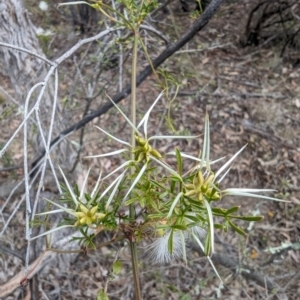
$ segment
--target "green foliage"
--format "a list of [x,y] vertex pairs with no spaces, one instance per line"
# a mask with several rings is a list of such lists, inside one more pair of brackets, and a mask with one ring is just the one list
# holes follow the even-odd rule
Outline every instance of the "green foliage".
[[[163,94],[162,92],[153,103],[138,125],[124,114],[116,104],[112,101],[116,108],[131,127],[132,133],[132,139],[130,143],[123,141],[102,129],[97,127],[111,139],[118,142],[125,148],[109,153],[90,156],[90,158],[112,156],[123,154],[126,161],[105,177],[99,179],[91,192],[84,193],[88,178],[88,172],[81,191],[76,184],[73,189],[61,169],[65,183],[62,187],[63,193],[59,203],[49,200],[47,201],[68,214],[61,227],[72,227],[81,234],[72,238],[82,247],[94,249],[98,247],[94,239],[100,231],[113,232],[114,236],[110,242],[112,243],[117,239],[125,239],[131,244],[134,277],[136,281],[137,256],[134,249],[137,243],[146,242],[151,255],[157,262],[168,262],[174,258],[182,257],[186,262],[186,242],[190,239],[194,239],[205,254],[209,257],[214,251],[214,230],[218,229],[227,232],[229,227],[241,235],[246,235],[242,228],[236,225],[234,221],[239,220],[250,222],[260,221],[263,217],[257,216],[243,216],[238,214],[239,206],[224,208],[223,198],[228,195],[258,197],[257,193],[265,190],[222,188],[222,180],[227,173],[233,161],[243,149],[238,152],[218,170],[214,170],[214,161],[210,161],[210,135],[208,113],[205,117],[204,139],[201,159],[186,154],[176,147],[172,153],[160,153],[153,145],[153,140],[186,139],[196,139],[196,136],[148,136],[148,121],[152,110]],[[120,0],[127,14],[122,14],[101,1],[92,4],[86,3],[99,11],[118,26],[123,26],[131,30],[133,47],[132,57],[137,58],[137,43],[143,44],[139,36],[139,27],[152,10],[157,6],[157,1],[146,1]],[[155,74],[165,88],[165,94],[169,102],[169,110],[167,121],[172,131],[176,132],[172,123],[170,115],[171,105],[175,99],[180,85],[172,75],[164,69]],[[112,267],[113,274],[119,274],[122,269],[122,265],[117,259]],[[134,99],[136,68],[133,64],[132,90]],[[167,155],[173,155],[176,160],[175,166],[168,165]],[[104,290],[100,290],[96,299],[109,299]],[[170,88],[176,86],[175,96],[170,99],[168,95]],[[186,160],[194,160],[193,168],[186,170]],[[135,212],[135,208],[139,208],[141,212],[139,221]],[[274,200],[274,198],[263,196],[263,198]],[[56,229],[48,230],[49,234]],[[214,223],[217,217],[218,223]]]
[[113,271],[114,274],[117,275],[122,271],[123,265],[122,267],[122,262],[118,260],[114,262],[112,267]]
[[97,296],[97,300],[109,300],[109,298],[105,291],[102,289],[100,291],[99,289]]

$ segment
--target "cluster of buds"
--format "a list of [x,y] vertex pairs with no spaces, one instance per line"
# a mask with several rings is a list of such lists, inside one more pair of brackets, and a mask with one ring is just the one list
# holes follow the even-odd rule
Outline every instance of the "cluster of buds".
[[163,157],[161,155],[158,151],[151,147],[151,146],[148,141],[141,137],[137,135],[135,135],[135,139],[138,145],[135,149],[134,151],[135,155],[135,160],[139,162],[141,162],[145,160],[148,162],[150,158],[150,155],[154,156],[154,157],[159,159]]
[[190,197],[196,196],[196,199],[202,202],[204,198],[208,200],[209,201],[217,201],[221,198],[217,187],[214,183],[215,175],[211,173],[205,179],[201,170],[199,170],[194,176],[192,180],[192,183],[189,183],[185,184],[186,191],[185,196]]
[[84,225],[88,225],[88,226],[101,220],[105,217],[105,214],[103,213],[99,213],[97,212],[98,208],[98,206],[94,206],[90,208],[88,208],[82,204],[80,204],[79,207],[80,211],[76,212],[75,213],[78,219],[75,224],[75,226]]

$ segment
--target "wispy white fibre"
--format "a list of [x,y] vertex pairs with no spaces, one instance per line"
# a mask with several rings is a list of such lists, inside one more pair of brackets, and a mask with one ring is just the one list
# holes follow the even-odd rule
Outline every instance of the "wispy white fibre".
[[179,259],[184,259],[185,257],[186,245],[195,235],[198,239],[203,240],[205,239],[207,233],[206,230],[198,226],[196,226],[189,229],[189,231],[175,231],[173,234],[173,252],[171,253],[169,252],[168,245],[169,239],[171,234],[171,230],[169,230],[162,236],[155,239],[151,244],[146,247],[146,252],[148,252],[150,260],[156,263],[162,264],[169,263],[174,260]]
[[171,261],[182,257],[183,254],[181,237],[179,232],[174,232],[173,235],[173,253],[170,253],[168,249],[168,242],[171,234],[171,230],[167,232],[162,236],[158,238],[146,248],[146,252],[149,252],[149,257],[154,263],[158,263],[162,264],[164,263],[168,263]]

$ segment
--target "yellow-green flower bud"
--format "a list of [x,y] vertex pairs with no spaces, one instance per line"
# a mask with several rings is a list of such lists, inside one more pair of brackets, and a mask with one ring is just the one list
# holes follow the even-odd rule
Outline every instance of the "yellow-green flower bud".
[[206,193],[208,188],[208,185],[202,185],[201,187],[201,191],[202,193]]
[[147,142],[144,146],[144,151],[147,152],[151,152],[152,148]]
[[203,185],[208,185],[212,183],[214,179],[214,174],[212,174],[204,181]]
[[135,138],[137,142],[140,146],[143,146],[147,143],[146,140],[136,135],[135,134]]
[[211,188],[209,189],[208,190],[206,194],[207,198],[209,198],[211,200],[219,200],[220,198],[220,197],[219,193],[215,190]]
[[194,189],[194,184],[186,183],[188,184],[185,184],[186,189],[190,189],[188,190]]
[[79,206],[82,213],[83,212],[85,214],[89,213],[88,212],[87,206],[86,208],[83,204],[79,204],[81,205]]
[[202,173],[203,172],[199,170],[198,174],[197,175],[198,182],[196,183],[200,186],[202,186],[203,182],[204,182],[204,178]]
[[101,213],[97,213],[98,207],[97,205],[89,209],[85,206],[82,204],[79,205],[81,211],[75,213],[78,219],[76,223],[75,222],[75,226],[81,225],[85,225],[85,224],[89,225],[96,222],[98,220],[100,220],[104,218],[105,216],[105,214]]
[[95,206],[91,208],[90,211],[91,215],[93,215],[97,212],[98,206]]
[[201,203],[203,200],[203,195],[204,194],[200,193],[198,195],[198,199]]
[[95,216],[97,220],[102,220],[106,215],[107,214],[101,213],[96,213]]
[[76,215],[78,219],[82,218],[86,215],[82,212],[75,212]]
[[195,190],[191,190],[187,192],[184,194],[187,196],[192,196],[196,194],[198,192]]
[[150,152],[150,154],[157,158],[162,158],[161,154],[156,150],[154,149],[153,148]]
[[88,218],[84,217],[80,219],[79,218],[79,222],[82,226],[83,225],[87,223],[87,219]]
[[139,162],[142,162],[145,158],[145,153],[141,152],[140,152],[137,158],[138,163]]

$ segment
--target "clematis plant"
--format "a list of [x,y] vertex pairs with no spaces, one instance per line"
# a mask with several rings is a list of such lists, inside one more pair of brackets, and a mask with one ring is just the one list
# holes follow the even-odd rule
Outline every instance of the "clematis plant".
[[[101,173],[91,192],[86,192],[88,184],[89,170],[86,175],[80,191],[77,185],[72,186],[60,168],[64,181],[62,187],[64,192],[59,202],[47,199],[49,205],[55,209],[37,214],[33,224],[45,224],[45,219],[55,213],[63,213],[64,223],[30,239],[52,234],[65,228],[71,228],[82,234],[73,238],[80,246],[84,246],[84,250],[97,249],[104,244],[96,245],[95,236],[103,231],[108,232],[113,236],[105,245],[125,239],[129,244],[132,260],[132,267],[136,299],[141,299],[139,280],[137,246],[145,249],[153,261],[159,263],[168,263],[174,259],[182,259],[187,263],[187,244],[194,239],[205,254],[215,270],[210,258],[214,250],[214,241],[215,229],[227,232],[230,227],[239,234],[245,235],[244,229],[236,224],[236,219],[251,222],[262,220],[262,216],[244,216],[238,214],[239,205],[224,209],[225,196],[242,196],[280,201],[284,201],[260,194],[274,190],[223,187],[222,183],[233,162],[243,150],[245,146],[235,154],[219,169],[215,169],[215,163],[225,158],[210,160],[210,134],[208,113],[205,117],[204,139],[200,158],[183,152],[177,148],[170,152],[164,153],[153,146],[153,140],[188,139],[197,139],[197,136],[148,136],[148,123],[151,112],[163,95],[159,95],[136,126],[137,67],[138,49],[143,49],[154,74],[160,79],[141,36],[141,27],[149,14],[157,5],[156,1],[125,1],[121,4],[123,14],[114,7],[110,7],[102,1],[91,3],[84,1],[67,2],[60,5],[89,5],[102,13],[110,23],[115,23],[118,28],[129,30],[132,44],[131,91],[131,116],[127,117],[116,104],[112,102],[131,128],[131,142],[124,141],[100,127],[94,126],[120,145],[121,149],[106,153],[92,155],[86,158],[99,158],[122,155],[124,161],[111,172],[102,177]],[[101,289],[98,294],[98,299],[109,299]],[[167,158],[175,155],[175,163],[170,165]],[[186,161],[192,162],[193,168],[187,169]],[[164,74],[166,81],[168,75]],[[164,85],[168,90],[168,84]]]
[[[82,189],[79,193],[78,187],[72,188],[61,169],[65,182],[65,194],[62,199],[67,205],[59,204],[51,200],[47,200],[60,209],[41,213],[41,215],[63,212],[71,215],[63,226],[49,230],[41,235],[45,235],[66,227],[73,227],[82,232],[83,236],[80,241],[83,245],[94,247],[92,241],[96,234],[104,230],[114,231],[116,235],[120,234],[125,238],[134,243],[147,243],[146,250],[154,262],[164,263],[182,257],[186,262],[186,244],[192,239],[196,241],[210,261],[210,256],[214,251],[214,229],[220,229],[226,231],[230,227],[239,234],[245,235],[243,229],[235,224],[235,220],[242,220],[251,222],[261,220],[262,216],[242,216],[237,214],[240,206],[235,206],[226,209],[222,207],[222,201],[225,196],[243,196],[280,201],[284,201],[279,199],[259,194],[263,192],[271,192],[275,190],[255,189],[221,188],[221,182],[228,173],[233,162],[246,146],[243,147],[234,155],[218,170],[214,171],[214,164],[221,159],[210,161],[210,134],[208,113],[205,118],[204,140],[200,158],[184,153],[176,148],[173,152],[161,153],[150,144],[154,139],[196,139],[196,136],[148,136],[148,121],[152,110],[164,93],[160,93],[136,128],[116,104],[115,106],[135,132],[136,146],[132,147],[131,144],[112,135],[100,127],[96,128],[125,147],[119,150],[107,153],[90,156],[87,158],[103,157],[123,154],[126,161],[102,179],[101,174],[92,192],[87,194],[83,192],[87,184],[89,172],[88,170]],[[133,204],[135,209],[141,211],[142,221],[138,222],[130,217],[128,213],[123,213],[125,208]],[[193,160],[195,164],[192,169],[184,172],[184,164],[185,160]],[[176,166],[170,166],[164,158],[173,154],[176,158]],[[113,174],[117,175],[114,180],[109,181]],[[125,153],[134,153],[130,157]],[[214,221],[218,216],[218,223]]]

